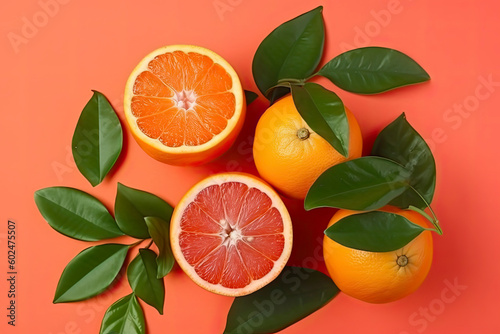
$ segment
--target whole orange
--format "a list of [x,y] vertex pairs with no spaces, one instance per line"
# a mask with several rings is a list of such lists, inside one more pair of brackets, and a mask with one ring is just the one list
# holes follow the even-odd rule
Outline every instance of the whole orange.
[[[334,241],[325,235],[323,246],[324,258],[329,274],[341,291],[353,297],[366,302],[375,303],[384,303],[401,299],[416,290],[422,283],[426,277],[431,267],[433,251],[433,245],[431,231],[424,231],[401,249],[388,252],[371,252],[358,250],[346,247]],[[388,206],[379,210],[399,214],[414,223],[424,227],[429,227],[427,219],[414,211],[402,210]],[[347,210],[338,210],[330,221],[328,227],[345,217],[359,212]]]
[[256,128],[253,149],[254,160],[260,176],[289,198],[304,199],[309,189],[316,179],[328,168],[346,160],[360,157],[362,153],[362,138],[359,126],[353,114],[346,108],[346,112],[349,125],[349,146],[347,159],[336,150],[324,139],[312,130],[298,112],[295,106],[291,95],[287,95],[268,108],[261,117]]

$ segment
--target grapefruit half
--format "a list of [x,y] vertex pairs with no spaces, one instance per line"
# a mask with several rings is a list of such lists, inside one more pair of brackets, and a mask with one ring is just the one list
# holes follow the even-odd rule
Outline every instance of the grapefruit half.
[[240,173],[222,173],[208,177],[191,188],[184,196],[175,208],[171,222],[171,244],[174,257],[182,269],[196,284],[212,292],[229,296],[240,296],[249,294],[268,284],[281,272],[289,258],[292,248],[292,225],[290,216],[280,197],[270,186],[260,179],[252,175]]

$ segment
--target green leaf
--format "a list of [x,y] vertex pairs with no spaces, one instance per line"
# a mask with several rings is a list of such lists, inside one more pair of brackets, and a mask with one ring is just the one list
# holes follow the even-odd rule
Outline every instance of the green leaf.
[[270,102],[270,105],[274,104],[275,102],[286,95],[290,93],[291,89],[288,87],[276,87],[271,89],[268,95],[268,98]]
[[345,52],[334,58],[322,67],[318,73],[332,81],[337,86],[347,91],[363,94],[374,94],[379,93],[404,86],[428,81],[430,77],[424,69],[412,59],[403,53],[393,49],[378,47],[364,47]]
[[403,193],[409,186],[410,172],[397,163],[385,158],[368,156],[347,161],[334,166],[325,171],[314,183],[311,187],[305,199],[304,207],[307,210],[320,207],[330,207],[357,210],[372,210],[377,209],[387,204],[393,199]]
[[295,105],[300,114],[312,130],[318,134],[327,141],[341,154],[345,157],[348,157],[349,137],[349,126],[343,103],[339,97],[335,93],[324,88],[320,85],[315,83],[306,83],[302,86],[292,85],[292,94]]
[[49,225],[57,231],[72,238],[85,241],[94,241],[117,237],[123,235],[113,218],[103,204],[94,197],[82,191],[73,188],[63,187],[50,187],[36,191],[34,197],[35,202],[40,212]]
[[245,93],[246,103],[248,105],[255,101],[258,97],[258,94],[254,92],[247,90],[245,90],[244,93]]
[[159,253],[156,259],[157,267],[158,267],[157,278],[162,278],[168,274],[171,270],[175,262],[172,251],[170,245],[170,223],[160,218],[154,217],[146,217],[145,220],[150,234],[159,251]]
[[269,98],[266,93],[269,89],[277,84],[282,79],[304,79],[310,76],[319,64],[322,55],[324,43],[324,24],[322,14],[322,7],[320,6],[293,19],[282,24],[271,32],[262,42],[259,46],[254,56],[252,67],[254,79],[259,89],[263,95]]
[[338,294],[339,290],[331,279],[321,272],[310,269],[287,266],[276,279],[264,287],[249,295],[241,297],[236,297],[228,313],[226,327],[223,334],[252,333],[264,334],[277,332],[299,321],[324,306]]
[[111,285],[111,284],[117,276],[125,260],[129,246],[120,244],[102,244],[104,245],[93,246],[84,250],[71,260],[65,268],[61,276],[55,292],[54,303],[69,302],[83,300],[98,295]]
[[157,265],[155,261],[156,255],[152,250],[146,249],[140,249],[138,254],[131,262],[127,270],[127,275],[129,283],[137,297],[138,297],[148,304],[156,308],[160,314],[163,314],[163,310],[165,291],[163,279],[158,279]]
[[75,130],[72,141],[72,151],[75,162],[78,168],[85,178],[94,186],[99,185],[115,163],[119,156],[122,148],[123,136],[121,124],[114,110],[104,95],[97,91],[93,91],[93,95],[82,111]]
[[107,310],[101,323],[100,334],[116,334],[120,333],[133,334],[144,334],[146,330],[144,315],[141,307],[134,293],[131,293],[112,304]]
[[144,218],[150,216],[158,217],[166,221],[170,221],[173,209],[168,203],[155,195],[144,191],[128,187],[118,182],[116,199],[115,200],[115,218],[118,225],[123,232],[130,236],[141,239],[145,239],[150,237]]
[[406,218],[395,213],[376,211],[362,213],[354,214],[343,218],[328,228],[325,233],[329,238],[347,247],[372,252],[386,252],[396,250],[401,248],[407,244],[422,232],[424,228],[410,221]]
[[[404,113],[380,132],[376,139],[372,149],[372,155],[384,157],[397,162],[411,172],[410,183],[413,189],[408,189],[389,203],[400,208],[406,208],[412,205],[422,209],[432,202],[436,181],[436,168],[434,158],[430,149],[424,140],[419,134],[408,122]],[[424,198],[427,204],[423,201],[419,194]]]

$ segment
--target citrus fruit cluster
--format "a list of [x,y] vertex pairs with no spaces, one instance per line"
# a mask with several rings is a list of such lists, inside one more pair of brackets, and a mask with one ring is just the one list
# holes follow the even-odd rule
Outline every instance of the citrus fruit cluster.
[[[208,290],[224,295],[237,296],[248,294],[271,282],[281,271],[289,258],[292,247],[292,229],[291,220],[286,207],[273,189],[256,177],[244,174],[226,174],[209,177],[193,187],[176,206],[171,222],[171,236],[172,250],[178,264],[194,282]],[[147,55],[132,72],[126,85],[125,100],[125,112],[128,125],[135,139],[144,151],[161,162],[179,165],[197,165],[214,159],[229,149],[241,129],[245,116],[245,103],[244,92],[234,69],[220,56],[205,48],[188,45],[174,45],[161,48]]]
[[[141,248],[127,267],[127,277],[133,292],[110,306],[103,319],[101,333],[125,332],[144,333],[146,328],[139,298],[162,313],[165,293],[163,279],[172,269],[175,261],[196,284],[214,293],[237,297],[229,312],[225,333],[239,333],[249,323],[240,321],[243,314],[251,320],[263,312],[255,307],[264,299],[274,299],[276,291],[287,291],[285,305],[275,308],[276,317],[262,319],[254,330],[264,333],[276,332],[307,316],[330,301],[340,291],[365,302],[382,303],[398,300],[416,290],[423,282],[431,267],[433,247],[431,231],[443,233],[430,206],[435,186],[435,163],[429,148],[421,137],[409,124],[403,114],[378,134],[370,156],[362,158],[363,138],[356,118],[335,93],[309,80],[315,75],[323,76],[342,89],[359,94],[373,94],[429,80],[428,74],[410,57],[394,49],[374,47],[356,49],[340,54],[318,69],[324,46],[322,6],[281,24],[263,40],[256,52],[252,68],[257,87],[270,104],[256,126],[253,147],[253,157],[260,177],[242,173],[219,173],[201,180],[188,191],[174,208],[155,195],[118,184],[114,218],[99,200],[84,192],[68,187],[51,187],[35,192],[35,201],[42,215],[55,230],[67,236],[84,241],[98,241],[126,235],[139,240],[129,245],[109,243],[89,247],[76,256],[63,271],[56,292],[54,303],[82,300],[101,294],[115,280],[131,249],[149,239],[149,245]],[[140,147],[155,160],[178,166],[199,165],[215,160],[230,148],[244,125],[247,101],[237,73],[226,60],[211,50],[195,45],[172,45],[157,49],[143,58],[129,76],[124,93],[124,112],[128,128]],[[93,186],[99,185],[113,166],[121,152],[123,135],[120,123],[111,105],[100,92],[95,93],[82,112],[73,139],[73,155],[78,168]],[[324,232],[323,253],[329,277],[315,270],[286,266],[293,246],[292,220],[280,195],[302,202],[307,210],[322,207],[338,208]],[[98,133],[97,144],[90,145],[88,154],[80,154],[87,143],[87,133]],[[302,283],[292,289],[282,285],[295,280]]]
[[[170,235],[173,253],[178,264],[195,283],[212,292],[232,296],[246,295],[259,289],[276,278],[287,262],[292,248],[292,223],[286,208],[279,196],[273,189],[257,177],[244,174],[224,173],[209,177],[196,185],[181,199],[172,216]],[[125,110],[129,127],[140,146],[153,157],[165,163],[184,165],[200,164],[214,159],[230,147],[242,126],[245,112],[244,93],[234,70],[220,56],[202,47],[176,45],[158,49],[144,58],[132,73],[127,83],[125,98]],[[311,128],[298,111],[292,95],[288,94],[276,100],[262,115],[256,127],[253,149],[254,160],[260,176],[285,196],[303,201],[313,183],[330,167],[361,157],[363,141],[359,125],[353,113],[344,106],[348,127],[348,154],[344,156],[320,135]],[[343,246],[325,235],[324,246],[324,258],[331,277],[343,292],[361,300],[378,303],[396,300],[412,292],[422,283],[430,268],[432,257],[432,238],[429,231],[425,231],[404,247],[390,252],[370,252]],[[384,207],[384,211],[396,213],[423,227],[428,227],[425,218],[416,212]],[[355,211],[339,210],[330,221],[330,226]]]

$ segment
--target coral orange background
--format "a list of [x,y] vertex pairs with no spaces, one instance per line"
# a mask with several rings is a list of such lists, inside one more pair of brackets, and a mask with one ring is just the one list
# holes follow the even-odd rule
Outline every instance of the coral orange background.
[[[32,193],[41,188],[57,185],[77,187],[94,195],[112,209],[117,182],[155,193],[173,204],[197,181],[210,174],[221,171],[240,170],[255,173],[251,152],[252,135],[257,121],[267,105],[262,97],[250,106],[243,131],[230,151],[215,162],[197,168],[181,168],[164,165],[149,158],[125,131],[125,145],[119,162],[101,185],[92,188],[75,167],[70,152],[72,134],[81,111],[95,89],[105,93],[123,121],[122,97],[126,78],[139,60],[155,48],[170,44],[198,44],[218,52],[236,68],[246,89],[257,91],[251,75],[251,64],[254,52],[262,39],[279,24],[323,3],[327,35],[324,62],[348,48],[370,45],[386,46],[403,51],[418,61],[433,77],[430,82],[375,96],[358,96],[325,84],[337,92],[359,119],[367,154],[378,131],[404,111],[412,125],[428,140],[436,158],[438,175],[434,207],[445,233],[442,237],[435,236],[435,258],[428,278],[418,291],[401,301],[383,305],[366,304],[341,294],[321,310],[283,331],[287,334],[310,333],[499,333],[498,311],[500,267],[497,262],[500,227],[498,216],[500,113],[499,19],[500,3],[496,1],[366,0],[362,1],[236,0],[174,1],[24,0],[5,2],[0,13],[1,74],[1,172],[0,325],[2,333],[98,333],[103,314],[111,303],[131,291],[125,279],[101,296],[84,302],[53,305],[52,299],[60,275],[67,262],[89,244],[67,238],[55,232],[43,219],[35,207]],[[177,268],[165,278],[166,298],[163,317],[143,302],[149,333],[222,333],[232,299],[207,292],[198,287]],[[319,238],[334,210],[325,209],[304,213],[299,202],[286,200],[294,220],[295,241],[291,264],[323,269]],[[7,222],[10,218],[17,226],[17,327],[7,326]]]

